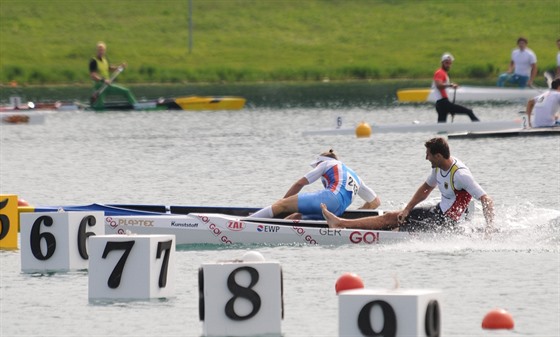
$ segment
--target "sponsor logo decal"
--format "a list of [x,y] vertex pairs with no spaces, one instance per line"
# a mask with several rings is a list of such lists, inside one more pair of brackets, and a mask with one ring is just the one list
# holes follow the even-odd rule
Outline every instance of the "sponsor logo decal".
[[350,234],[349,238],[352,243],[358,244],[363,242],[364,243],[368,244],[377,243],[379,240],[379,234],[378,232],[366,231],[354,231]]
[[319,230],[319,234],[325,236],[341,236],[341,230],[339,229],[321,228]]
[[239,221],[228,221],[227,228],[232,231],[241,231],[245,229],[245,225],[243,222]]
[[153,227],[154,225],[154,220],[134,219],[127,219],[123,218],[119,219],[114,219],[111,217],[106,217],[105,219],[105,223],[110,226],[110,227],[115,228],[122,225],[123,226],[134,226]]
[[172,227],[179,227],[192,228],[196,228],[198,227],[198,223],[187,223],[172,221],[171,224]]
[[209,224],[208,228],[214,236],[218,237],[221,242],[227,244],[231,244],[233,243],[227,236],[222,234],[223,233],[221,229],[216,225],[214,223],[210,222],[210,219],[206,216],[202,216],[200,215],[198,216],[204,223]]
[[306,242],[310,244],[317,244],[317,241],[310,235],[306,235],[305,238]]
[[305,229],[301,227],[295,226],[292,227],[292,228],[296,233],[297,234],[301,236],[303,236],[305,233]]
[[276,225],[258,225],[257,227],[257,231],[259,232],[276,233],[280,231],[280,226]]

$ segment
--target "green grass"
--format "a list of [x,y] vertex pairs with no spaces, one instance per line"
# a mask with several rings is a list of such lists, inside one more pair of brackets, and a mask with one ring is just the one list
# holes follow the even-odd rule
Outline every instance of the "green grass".
[[529,47],[537,53],[540,70],[555,68],[556,40],[560,35],[560,0],[525,1],[511,0],[432,1],[376,0],[192,0],[194,29],[192,50],[189,54],[188,0],[50,0],[0,0],[0,83],[45,84],[69,83],[89,84],[88,59],[94,55],[96,42],[102,40],[108,44],[108,56],[113,63],[128,61],[129,67],[120,77],[118,81],[132,83],[159,82],[177,83],[196,82],[244,82],[302,80],[308,81],[401,78],[428,79],[439,65],[439,56],[447,50],[457,58],[451,73],[454,78],[489,79],[506,70],[510,54],[519,35],[529,37]]

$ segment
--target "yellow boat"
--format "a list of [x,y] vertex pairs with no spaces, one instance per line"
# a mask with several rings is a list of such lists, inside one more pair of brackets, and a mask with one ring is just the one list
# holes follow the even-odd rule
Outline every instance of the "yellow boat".
[[238,110],[243,108],[245,104],[246,100],[240,97],[214,97],[190,96],[188,97],[181,97],[174,100],[177,105],[183,110]]
[[412,88],[410,89],[402,89],[397,91],[397,97],[399,102],[426,102],[431,91],[431,89],[427,88]]

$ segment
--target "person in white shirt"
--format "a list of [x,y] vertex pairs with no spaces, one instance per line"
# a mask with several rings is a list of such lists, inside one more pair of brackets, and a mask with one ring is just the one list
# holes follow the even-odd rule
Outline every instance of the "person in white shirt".
[[[435,231],[456,230],[455,226],[463,217],[467,211],[469,202],[473,198],[480,200],[487,226],[486,231],[490,233],[493,229],[494,210],[493,201],[474,179],[469,169],[459,160],[451,156],[449,146],[446,140],[441,137],[429,139],[425,144],[426,150],[426,160],[430,161],[432,169],[426,181],[421,185],[403,210],[388,212],[380,216],[375,216],[353,219],[344,219],[337,216],[323,207],[323,216],[331,228],[354,228],[374,230],[399,228],[400,231]],[[425,200],[437,186],[441,194],[442,198],[439,204],[425,207],[416,207],[419,203]]]
[[[529,127],[547,127],[559,125],[558,116],[557,114],[560,109],[560,78],[557,78],[552,81],[550,90],[529,100],[527,104],[526,111]],[[534,114],[533,120],[531,122],[533,110]]]
[[521,89],[527,86],[532,86],[537,73],[537,58],[535,53],[527,47],[528,41],[525,37],[519,37],[517,41],[518,48],[512,51],[510,63],[507,72],[501,74],[498,79],[497,86],[502,87],[507,83],[518,85]]

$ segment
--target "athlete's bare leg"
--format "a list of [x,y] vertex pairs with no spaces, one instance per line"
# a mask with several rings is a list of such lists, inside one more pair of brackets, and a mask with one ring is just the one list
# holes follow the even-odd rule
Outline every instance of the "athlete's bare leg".
[[346,219],[338,217],[327,209],[326,205],[322,204],[321,205],[323,216],[326,220],[330,228],[346,228],[367,229],[371,230],[392,229],[399,226],[397,217],[400,211],[391,212],[385,213],[380,216],[372,216],[356,219]]
[[338,217],[328,210],[325,204],[322,203],[321,206],[323,216],[327,222],[330,228],[335,228],[344,227],[340,225],[342,224],[341,218]]

